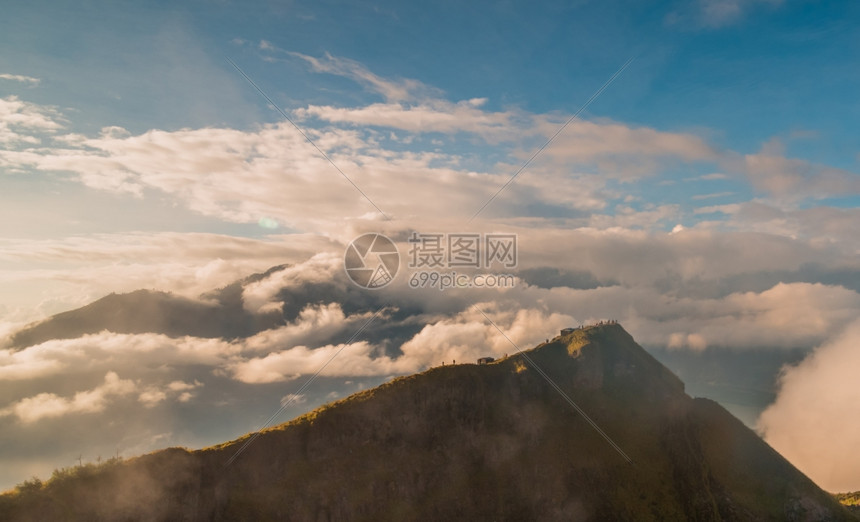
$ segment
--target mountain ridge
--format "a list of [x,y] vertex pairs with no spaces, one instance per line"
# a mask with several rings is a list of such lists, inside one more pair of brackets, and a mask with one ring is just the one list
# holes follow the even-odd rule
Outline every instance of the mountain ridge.
[[111,293],[81,307],[59,313],[27,325],[11,335],[11,347],[20,348],[41,343],[48,340],[73,338],[106,330],[125,334],[160,333],[172,338],[187,335],[207,338],[212,337],[231,338],[244,337],[279,324],[282,320],[272,315],[249,314],[243,307],[242,292],[244,286],[261,280],[290,265],[276,265],[263,272],[249,275],[220,288],[204,293],[196,300],[168,292],[140,289],[125,293]]
[[[604,325],[575,331],[493,363],[448,365],[397,379],[324,406],[281,425],[200,450],[171,449],[132,459],[84,481],[68,481],[0,498],[0,512],[10,520],[32,520],[42,517],[161,520],[443,520],[455,518],[482,520],[855,520],[841,506],[717,403],[687,396],[679,379],[639,346],[620,325]],[[535,363],[633,459],[628,464],[529,364]],[[231,464],[226,464],[252,436],[253,440]],[[74,506],[62,498],[78,499]]]

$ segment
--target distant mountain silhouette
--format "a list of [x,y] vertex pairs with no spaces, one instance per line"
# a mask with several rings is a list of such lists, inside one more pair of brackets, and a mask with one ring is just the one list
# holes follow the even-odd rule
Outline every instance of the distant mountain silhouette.
[[259,434],[231,464],[230,460],[253,435],[196,452],[175,448],[108,465],[68,471],[45,484],[34,483],[0,497],[0,519],[14,521],[45,520],[605,520],[855,520],[850,513],[714,401],[686,396],[682,382],[638,345],[620,325],[602,325],[560,336],[527,352],[527,357],[556,383],[633,461],[628,462],[578,414],[520,353],[486,365],[466,364],[434,368],[357,394]]
[[[343,280],[304,282],[282,289],[276,298],[283,303],[282,311],[263,313],[251,313],[244,308],[242,295],[245,287],[287,267],[280,265],[271,268],[265,272],[249,276],[217,290],[204,294],[195,300],[165,292],[146,290],[139,290],[123,294],[111,294],[81,308],[57,314],[28,326],[13,334],[11,338],[12,348],[23,348],[54,339],[70,339],[106,331],[123,334],[155,333],[175,337],[188,336],[230,339],[244,338],[295,320],[306,306],[338,303],[346,314],[360,313],[378,309],[382,304],[377,296]],[[375,329],[372,340],[394,345],[399,341],[403,342],[419,331],[422,325],[416,323],[402,328],[392,326]],[[391,317],[396,320],[418,314],[419,310],[400,307]]]
[[230,338],[244,337],[279,324],[283,320],[274,315],[256,316],[245,311],[242,300],[242,292],[245,285],[257,281],[286,266],[276,266],[263,273],[255,274],[203,296],[204,300],[193,300],[165,292],[140,290],[124,294],[111,294],[83,307],[55,315],[27,327],[12,336],[12,345],[19,348],[41,343],[53,339],[67,339],[100,332],[104,330],[125,334],[158,333],[174,337],[187,335],[211,338],[217,337]]

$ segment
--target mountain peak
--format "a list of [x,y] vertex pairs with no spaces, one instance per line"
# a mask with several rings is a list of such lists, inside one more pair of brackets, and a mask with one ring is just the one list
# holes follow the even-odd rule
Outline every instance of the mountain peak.
[[[0,497],[0,517],[6,520],[143,518],[154,520],[448,520],[852,520],[851,515],[741,423],[714,402],[686,396],[681,381],[654,359],[619,324],[603,324],[567,332],[529,350],[486,364],[447,365],[397,379],[326,406],[269,430],[198,451],[180,449],[158,452],[95,471],[82,478],[68,478]],[[594,428],[595,424],[633,460],[631,465]],[[562,391],[595,423],[588,423],[558,391]]]
[[684,385],[682,381],[634,341],[631,335],[618,322],[606,322],[587,326],[563,329],[559,335],[525,352],[525,360],[532,359],[539,367],[562,368],[574,374],[574,388],[608,388],[647,391],[659,390],[667,395],[684,394]]

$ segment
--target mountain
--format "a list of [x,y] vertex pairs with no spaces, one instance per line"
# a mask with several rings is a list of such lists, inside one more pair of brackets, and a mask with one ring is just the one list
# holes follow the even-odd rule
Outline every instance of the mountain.
[[229,338],[245,337],[282,323],[281,319],[272,314],[264,315],[251,314],[243,308],[242,293],[245,285],[258,281],[287,266],[275,266],[263,273],[255,274],[202,296],[198,301],[165,292],[140,290],[124,294],[112,293],[83,307],[54,315],[42,321],[29,325],[12,336],[12,347],[19,348],[34,345],[53,339],[67,339],[100,332],[104,330],[125,334],[158,333],[173,337],[188,335],[207,338]]
[[[66,470],[45,483],[32,482],[0,497],[0,519],[14,521],[45,520],[736,520],[855,520],[850,513],[714,401],[688,397],[682,382],[639,346],[620,325],[608,324],[574,331],[529,350],[486,365],[466,364],[438,367],[390,382],[323,407],[288,423],[223,444],[195,451],[173,448],[125,461]],[[542,372],[579,406],[622,451],[617,451],[547,382]]]
[[[146,290],[138,290],[123,294],[112,293],[83,307],[60,313],[24,327],[11,336],[11,348],[20,349],[54,339],[71,339],[104,331],[122,334],[156,333],[172,337],[192,336],[196,337],[230,339],[245,338],[295,320],[306,306],[337,303],[346,314],[361,313],[377,309],[384,303],[377,297],[352,284],[345,284],[345,274],[338,274],[339,279],[297,282],[279,290],[275,298],[283,304],[280,310],[260,313],[249,311],[244,306],[243,293],[250,284],[260,281],[289,266],[280,265],[239,280],[221,288],[192,299],[165,292]],[[408,325],[402,328],[376,329],[373,339],[380,342],[387,339],[393,346],[397,341],[404,342],[420,330],[421,325]],[[407,306],[398,308],[389,318],[396,321],[418,314],[421,310]]]

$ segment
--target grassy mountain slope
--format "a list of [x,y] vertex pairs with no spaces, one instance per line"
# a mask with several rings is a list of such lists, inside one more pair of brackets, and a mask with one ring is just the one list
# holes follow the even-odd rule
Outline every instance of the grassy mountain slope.
[[619,325],[607,325],[580,330],[536,347],[527,354],[634,460],[631,464],[602,439],[519,354],[486,366],[468,364],[439,367],[362,392],[261,433],[231,465],[226,463],[251,436],[195,452],[175,448],[34,485],[0,497],[0,519],[13,520],[525,520],[855,520],[836,502],[715,402],[687,397],[679,380],[639,346]]

